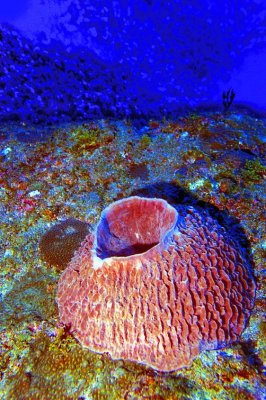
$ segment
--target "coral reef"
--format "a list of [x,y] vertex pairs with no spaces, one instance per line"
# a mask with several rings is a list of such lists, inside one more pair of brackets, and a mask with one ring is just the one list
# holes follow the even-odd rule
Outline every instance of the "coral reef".
[[64,268],[71,259],[73,257],[74,253],[79,247],[81,243],[90,232],[90,225],[84,222],[77,220],[73,218],[68,218],[60,223],[55,225],[43,235],[40,241],[39,248],[40,246],[40,253],[43,259],[51,264],[59,267]]
[[[153,399],[157,400],[204,399],[257,400],[265,397],[265,289],[265,196],[266,192],[264,174],[259,164],[264,167],[266,120],[245,114],[233,113],[226,117],[213,111],[196,115],[182,115],[175,120],[153,120],[144,130],[138,131],[130,120],[124,121],[113,120],[85,121],[86,124],[68,123],[52,125],[0,124],[0,215],[1,219],[0,240],[0,399],[21,400],[60,398],[75,400],[131,400]],[[111,202],[133,195],[162,198],[172,205],[192,205],[194,210],[199,205],[205,209],[245,248],[245,256],[252,256],[257,287],[255,304],[248,325],[236,343],[221,349],[201,352],[194,360],[191,367],[170,373],[160,373],[135,362],[112,360],[105,354],[98,354],[82,347],[69,333],[69,326],[63,329],[58,320],[58,310],[55,298],[62,267],[53,267],[40,259],[39,238],[52,226],[70,217],[89,222],[94,227],[99,220],[101,211]],[[97,148],[84,148],[77,146],[72,134],[94,125],[103,132]],[[148,147],[141,149],[140,142],[145,133],[150,137]],[[235,231],[234,226],[242,229],[243,241]],[[246,176],[246,171],[251,167],[257,175]],[[113,137],[112,141],[101,139],[106,134]],[[260,160],[254,165],[246,164],[248,160]]]
[[147,365],[159,371],[172,371],[191,365],[192,360],[204,349],[217,349],[236,341],[246,325],[254,304],[255,285],[248,262],[244,258],[240,248],[208,213],[191,207],[178,208],[178,212],[164,200],[143,198],[135,196],[115,202],[103,211],[101,219],[94,234],[88,236],[59,280],[57,299],[61,320],[82,344],[92,350],[102,353],[107,352],[115,359],[126,359]]

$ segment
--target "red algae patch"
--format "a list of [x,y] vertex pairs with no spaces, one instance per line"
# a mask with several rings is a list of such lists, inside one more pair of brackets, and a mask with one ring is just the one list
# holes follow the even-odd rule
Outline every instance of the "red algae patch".
[[193,360],[201,351],[221,348],[237,340],[247,323],[254,304],[255,284],[248,261],[246,261],[238,244],[230,238],[223,227],[205,211],[192,207],[185,207],[181,213],[162,199],[151,199],[134,196],[114,203],[104,210],[94,233],[88,235],[62,275],[59,282],[57,296],[60,318],[82,345],[96,352],[103,353],[108,352],[113,359],[124,359],[144,364],[158,371],[171,371],[190,366]]

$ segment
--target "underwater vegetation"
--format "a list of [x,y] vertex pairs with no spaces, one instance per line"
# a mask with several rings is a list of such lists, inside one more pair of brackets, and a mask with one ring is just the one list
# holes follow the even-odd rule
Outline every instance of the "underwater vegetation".
[[235,93],[232,88],[228,90],[224,92],[223,91],[222,97],[223,101],[224,113],[228,112],[228,111],[231,106],[233,102],[235,97]]
[[253,184],[262,182],[263,178],[264,178],[266,173],[266,169],[265,165],[262,164],[259,159],[254,159],[256,160],[247,160],[241,172],[241,177],[245,185]]
[[74,152],[80,153],[82,151],[90,150],[94,150],[98,147],[102,146],[103,143],[109,144],[114,138],[114,133],[108,132],[101,129],[95,125],[91,124],[83,124],[73,129],[71,137],[73,141],[73,145],[72,147]]

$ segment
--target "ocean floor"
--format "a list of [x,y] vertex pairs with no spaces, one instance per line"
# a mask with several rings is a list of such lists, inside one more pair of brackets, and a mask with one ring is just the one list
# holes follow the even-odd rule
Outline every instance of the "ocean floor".
[[[225,116],[218,112],[186,115],[175,120],[151,121],[139,129],[132,121],[102,120],[46,126],[6,123],[0,125],[0,290],[0,369],[1,373],[0,398],[8,400],[39,400],[60,399],[79,400],[94,399],[127,400],[148,399],[159,400],[218,399],[261,400],[266,398],[265,381],[265,342],[266,332],[265,311],[265,258],[266,252],[265,219],[265,201],[266,197],[265,176],[266,119],[259,119],[246,114],[234,113]],[[99,355],[83,348],[59,322],[55,299],[58,279],[65,266],[54,266],[43,260],[39,250],[39,240],[53,225],[68,218],[80,219],[94,226],[98,221],[102,210],[113,201],[135,194],[165,198],[170,203],[198,204],[219,215],[220,220],[229,226],[233,219],[246,237],[246,248],[253,260],[257,289],[255,306],[248,325],[238,342],[229,347],[215,351],[206,351],[196,358],[190,367],[166,374],[157,372],[147,367],[123,360],[113,361],[108,354]]]

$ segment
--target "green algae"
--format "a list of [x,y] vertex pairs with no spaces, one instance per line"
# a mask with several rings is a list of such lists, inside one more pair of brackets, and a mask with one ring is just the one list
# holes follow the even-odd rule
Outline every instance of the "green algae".
[[73,139],[74,149],[79,150],[83,149],[86,150],[97,147],[97,146],[99,144],[99,140],[101,132],[100,128],[95,127],[80,126],[78,127],[72,131],[71,137],[72,141]]
[[146,134],[142,136],[139,142],[139,145],[142,150],[144,150],[148,148],[152,142],[152,139]]
[[254,159],[256,160],[247,160],[245,164],[243,169],[241,170],[240,175],[245,185],[250,185],[258,183],[260,183],[263,181],[263,177],[266,175],[266,167],[261,163],[259,159]]
[[73,129],[72,129],[70,137],[72,141],[72,148],[74,152],[85,152],[94,150],[97,148],[105,145],[111,143],[114,138],[114,134],[113,132],[102,129],[96,125],[88,124],[82,124]]

